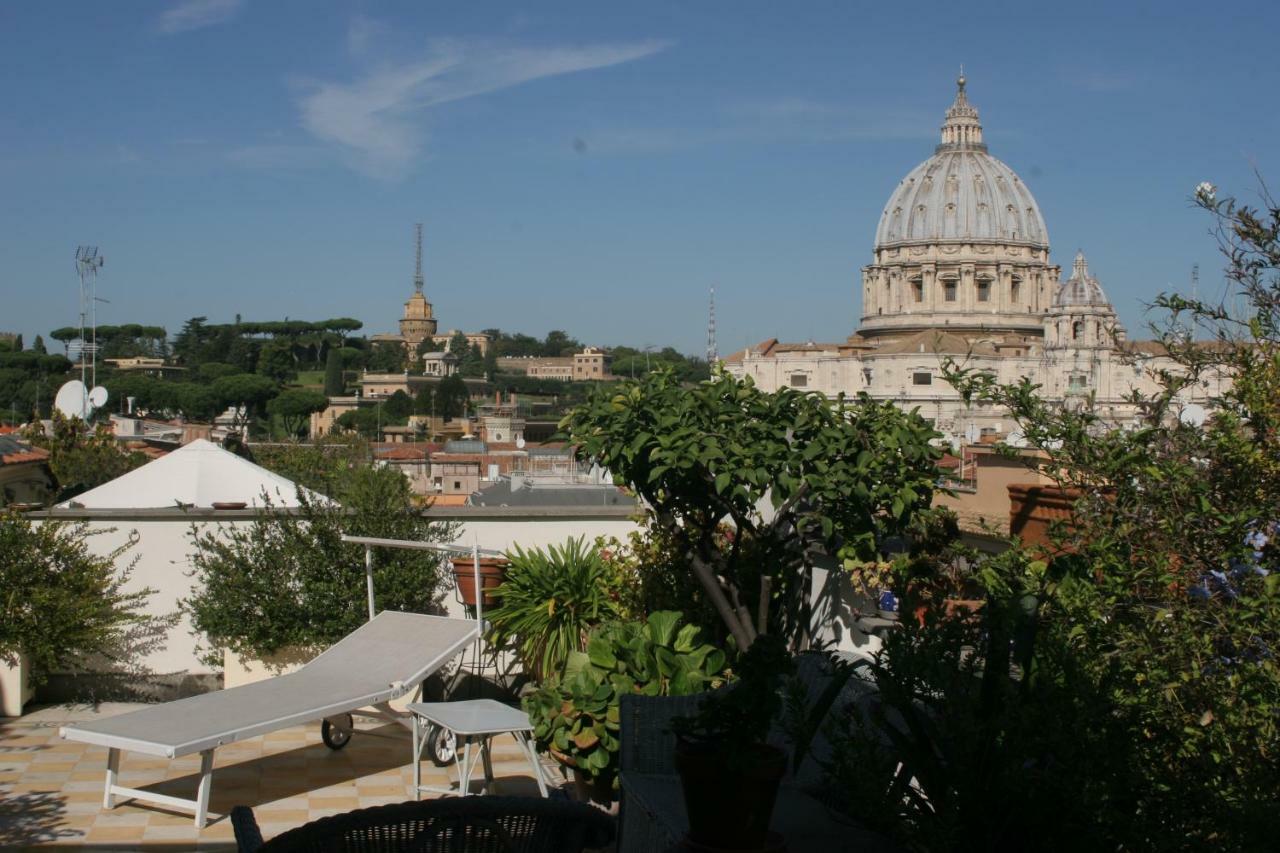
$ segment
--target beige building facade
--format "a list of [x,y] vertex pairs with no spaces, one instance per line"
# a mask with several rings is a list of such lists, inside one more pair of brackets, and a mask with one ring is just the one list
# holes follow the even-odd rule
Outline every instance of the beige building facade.
[[589,346],[571,356],[549,357],[501,357],[496,360],[500,371],[514,373],[521,373],[530,377],[568,381],[607,381],[615,378],[611,373],[612,356],[598,348]]
[[[831,395],[864,393],[920,410],[953,445],[976,442],[984,435],[1010,436],[1016,429],[1006,413],[989,406],[966,404],[941,376],[946,359],[993,374],[1003,384],[1027,378],[1041,385],[1045,397],[1061,401],[1093,395],[1097,409],[1119,426],[1134,421],[1138,411],[1126,398],[1133,389],[1148,394],[1156,390],[1156,371],[1171,364],[1156,343],[1130,341],[1082,251],[1076,255],[1066,278],[1051,258],[1048,231],[1033,195],[1013,170],[987,152],[977,109],[967,99],[965,78],[960,77],[955,101],[946,112],[936,152],[899,182],[882,212],[869,262],[861,274],[862,312],[857,330],[843,343],[785,343],[772,338],[727,357],[724,368],[737,377],[749,377],[766,390],[790,387]],[[1185,390],[1183,404],[1201,404],[1222,388],[1220,378]]]

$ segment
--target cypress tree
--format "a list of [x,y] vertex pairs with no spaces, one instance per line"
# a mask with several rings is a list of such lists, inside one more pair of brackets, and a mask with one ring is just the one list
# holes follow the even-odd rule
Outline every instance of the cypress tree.
[[45,344],[41,335],[37,335],[34,340],[33,345],[33,351],[42,355],[47,354],[47,350]]
[[324,393],[330,397],[343,395],[345,391],[345,384],[340,356],[336,349],[330,348],[326,361],[324,385]]

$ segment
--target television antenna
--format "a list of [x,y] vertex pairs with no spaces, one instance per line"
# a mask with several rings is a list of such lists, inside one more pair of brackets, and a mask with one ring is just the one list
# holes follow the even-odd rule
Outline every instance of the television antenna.
[[60,388],[54,405],[67,417],[78,417],[86,422],[93,409],[102,407],[107,402],[107,391],[96,383],[96,358],[98,350],[96,339],[96,305],[100,300],[96,295],[96,280],[98,271],[104,266],[104,260],[96,246],[82,245],[76,250],[76,267],[80,285],[80,302],[78,351],[80,366],[80,379],[67,382]]
[[[96,335],[96,275],[105,263],[96,246],[82,245],[76,249],[76,266],[80,284],[79,347],[81,382],[87,385],[91,379],[96,386],[96,356],[97,352]],[[90,332],[86,336],[86,326]]]
[[710,290],[706,358],[709,370],[714,371],[719,360],[716,336],[715,305],[715,287],[711,286]]

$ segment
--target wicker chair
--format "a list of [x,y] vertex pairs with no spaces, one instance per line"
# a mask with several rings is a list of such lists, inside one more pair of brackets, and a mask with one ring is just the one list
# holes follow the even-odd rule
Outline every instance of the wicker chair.
[[404,851],[423,853],[574,853],[611,844],[615,836],[614,819],[607,814],[586,804],[538,798],[486,796],[438,799],[372,807],[316,820],[264,842],[251,809],[240,805],[232,810],[231,819],[240,853],[267,853],[341,851],[352,853]]

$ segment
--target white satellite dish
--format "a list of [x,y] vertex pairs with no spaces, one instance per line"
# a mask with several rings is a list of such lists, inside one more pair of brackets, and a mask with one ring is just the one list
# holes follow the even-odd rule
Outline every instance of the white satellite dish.
[[1179,415],[1179,419],[1183,424],[1195,427],[1199,427],[1203,425],[1207,417],[1207,412],[1200,404],[1190,403],[1182,407]]
[[54,405],[56,409],[68,418],[79,418],[83,420],[87,419],[89,404],[87,389],[80,380],[71,380],[62,385],[56,395]]
[[525,447],[526,443],[523,437],[521,437],[516,440],[515,444],[518,449],[522,449]]
[[101,408],[107,401],[108,397],[108,393],[107,389],[101,386],[97,386],[88,391],[88,398],[89,402],[93,408]]

